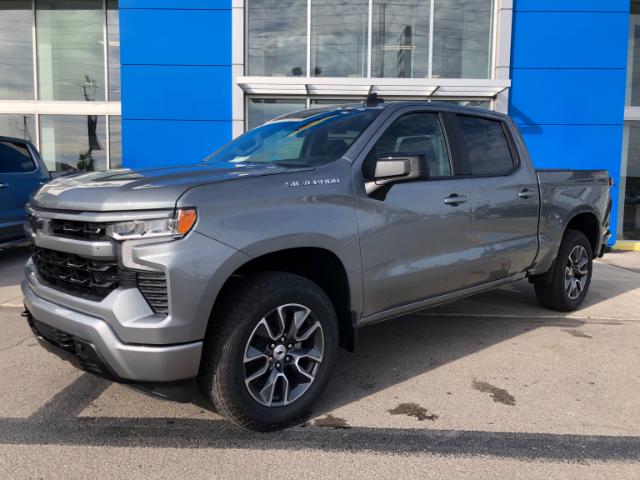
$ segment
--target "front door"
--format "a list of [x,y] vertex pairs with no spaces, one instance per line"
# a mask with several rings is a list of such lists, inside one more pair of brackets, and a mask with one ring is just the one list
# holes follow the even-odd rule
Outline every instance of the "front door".
[[373,143],[363,164],[363,174],[366,179],[377,157],[395,153],[425,155],[429,165],[429,177],[421,180],[395,184],[386,192],[358,196],[357,210],[363,270],[365,316],[390,308],[408,304],[463,288],[466,282],[469,256],[470,210],[468,183],[466,179],[456,178],[440,115],[431,111],[405,111],[390,121],[388,127]]

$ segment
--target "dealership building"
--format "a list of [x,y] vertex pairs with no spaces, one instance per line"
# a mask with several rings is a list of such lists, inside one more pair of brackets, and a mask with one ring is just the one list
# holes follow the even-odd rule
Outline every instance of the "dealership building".
[[148,167],[195,162],[242,132],[284,113],[315,106],[360,101],[375,91],[387,101],[410,99],[457,103],[509,113],[520,127],[537,168],[608,169],[614,180],[612,221],[618,245],[637,246],[640,239],[640,0],[119,0],[1,0],[0,5],[0,135],[27,137],[38,147],[50,169]]

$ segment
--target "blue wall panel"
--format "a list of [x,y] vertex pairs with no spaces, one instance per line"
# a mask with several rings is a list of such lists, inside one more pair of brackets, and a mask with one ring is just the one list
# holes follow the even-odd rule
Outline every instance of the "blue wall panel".
[[582,11],[605,12],[629,12],[630,4],[630,0],[514,0],[515,8],[519,11],[541,11],[545,12],[572,11]]
[[136,8],[141,9],[211,9],[231,9],[231,0],[119,0],[120,9]]
[[[518,48],[513,50],[512,68],[624,68],[627,60],[625,48],[611,48],[612,45],[622,45],[626,42],[629,17],[627,13],[565,12],[515,12],[514,21],[517,25],[518,45],[528,45],[530,48]],[[607,26],[607,38],[603,38],[601,29],[604,22]]]
[[624,69],[512,69],[512,87],[510,113],[517,123],[564,124],[621,124],[623,120],[626,73]]
[[[619,125],[527,125],[519,124],[519,129],[526,138],[528,150],[537,168],[556,168],[560,165],[570,165],[574,168],[591,169],[608,169],[613,177],[619,177],[620,171],[620,161],[611,163],[611,145],[621,145],[622,140]],[[599,139],[595,143],[594,139]]]
[[232,132],[231,23],[231,0],[120,0],[121,56],[123,166],[133,168],[195,162],[229,140]]
[[130,10],[123,16],[121,24],[121,42],[127,47],[122,50],[121,61],[124,64],[202,65],[231,65],[231,49],[229,45],[231,37],[231,10],[153,10]]
[[123,120],[123,129],[131,138],[127,146],[127,154],[130,165],[139,168],[147,168],[180,164],[187,164],[197,162],[224,144],[224,139],[231,138],[232,126],[231,122],[201,121],[134,120]]
[[626,75],[627,34],[629,18],[629,2],[614,0],[515,0],[513,29],[510,103],[509,112],[519,126],[527,143],[533,160],[538,168],[608,169],[616,185],[613,190],[612,232],[616,227],[617,184],[620,178]]
[[173,66],[151,65],[122,65],[121,77],[124,85],[122,105],[124,118],[139,119],[204,120],[231,120],[231,66]]

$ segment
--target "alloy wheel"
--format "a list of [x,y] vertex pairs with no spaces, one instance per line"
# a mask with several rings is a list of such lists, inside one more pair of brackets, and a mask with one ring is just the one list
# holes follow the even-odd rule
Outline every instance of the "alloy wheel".
[[585,247],[581,245],[575,245],[569,254],[565,268],[565,289],[569,298],[572,300],[578,299],[584,290],[588,276],[589,270],[589,258]]
[[302,396],[312,385],[322,362],[324,350],[324,332],[321,324],[308,307],[298,304],[286,304],[277,307],[261,318],[248,339],[243,360],[245,385],[253,398],[262,405],[269,407],[284,406],[292,403]]

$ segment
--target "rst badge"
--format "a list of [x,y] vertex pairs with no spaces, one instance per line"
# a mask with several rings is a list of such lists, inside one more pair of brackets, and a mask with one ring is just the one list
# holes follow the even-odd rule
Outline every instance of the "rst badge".
[[322,179],[302,180],[298,180],[285,182],[285,186],[290,187],[300,187],[316,185],[321,185],[336,184],[340,183],[340,179],[336,178],[331,178],[327,179]]

